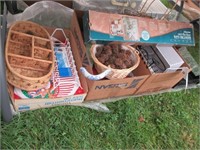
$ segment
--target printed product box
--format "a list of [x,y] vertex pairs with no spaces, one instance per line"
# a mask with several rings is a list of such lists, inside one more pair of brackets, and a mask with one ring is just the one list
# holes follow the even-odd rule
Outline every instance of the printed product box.
[[160,20],[144,17],[131,16],[115,14],[111,14],[107,13],[92,11],[90,10],[84,14],[83,18],[83,22],[84,34],[85,42],[95,41],[96,43],[100,43],[112,41],[128,42],[137,43],[147,43],[175,45],[195,45],[193,25],[189,23],[178,22],[172,21]]
[[[17,112],[18,111],[24,111],[31,110],[35,109],[42,108],[50,107],[60,105],[64,105],[76,103],[82,103],[84,100],[86,96],[88,89],[85,77],[80,73],[79,69],[82,65],[83,63],[80,55],[79,52],[76,41],[71,31],[69,30],[64,30],[64,31],[68,38],[69,38],[72,50],[72,54],[73,54],[79,77],[81,83],[82,89],[85,92],[77,92],[75,93],[77,94],[59,98],[50,98],[52,97],[46,98],[28,99],[17,99],[15,93],[14,95],[14,90],[13,86],[9,85],[8,87],[12,102]],[[52,34],[54,30],[53,28],[46,28],[49,33]],[[79,31],[80,32],[78,27],[77,25],[76,31]],[[59,33],[56,35],[58,38],[60,36]],[[76,17],[75,19],[72,19],[72,21],[76,21]],[[74,26],[78,24],[74,23]],[[60,38],[64,38],[62,37],[60,37]],[[78,34],[77,32],[75,33]]]

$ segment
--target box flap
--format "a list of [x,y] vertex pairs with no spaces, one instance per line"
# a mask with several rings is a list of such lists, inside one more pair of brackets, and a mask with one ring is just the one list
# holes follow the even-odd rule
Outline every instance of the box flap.
[[78,22],[75,11],[74,13],[71,21],[71,24],[70,29],[74,37],[76,43],[77,49],[78,47],[79,54],[83,63],[83,65],[84,67],[88,65],[89,65],[88,59],[86,55],[86,48],[85,48],[81,32],[79,26]]

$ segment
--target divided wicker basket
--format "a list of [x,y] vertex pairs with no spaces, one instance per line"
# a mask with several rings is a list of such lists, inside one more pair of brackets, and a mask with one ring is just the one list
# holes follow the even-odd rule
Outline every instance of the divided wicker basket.
[[29,21],[18,21],[10,27],[6,44],[5,56],[7,65],[6,72],[7,81],[14,86],[28,91],[36,90],[45,87],[48,82],[49,81],[54,68],[54,53],[51,41],[50,42],[50,37],[48,33],[44,28],[37,24]]
[[140,62],[140,59],[138,51],[134,48],[130,46],[126,45],[128,46],[122,45],[122,46],[124,50],[128,50],[131,51],[132,55],[130,56],[134,62],[134,65],[132,67],[125,69],[116,69],[110,68],[107,66],[106,66],[99,61],[96,57],[95,54],[96,54],[96,50],[98,46],[102,46],[97,44],[95,45],[93,45],[90,50],[92,59],[94,60],[95,66],[96,69],[98,73],[101,73],[105,71],[106,70],[110,69],[111,71],[111,73],[106,76],[109,79],[121,79],[127,77],[129,73],[130,73],[135,69],[137,68]]

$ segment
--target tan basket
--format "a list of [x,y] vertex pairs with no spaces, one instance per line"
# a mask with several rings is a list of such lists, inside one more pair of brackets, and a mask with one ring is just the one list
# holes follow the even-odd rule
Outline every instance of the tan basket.
[[122,45],[122,48],[126,50],[130,50],[132,53],[132,58],[134,61],[134,66],[131,67],[126,69],[116,69],[110,68],[106,66],[100,62],[99,61],[96,57],[95,55],[96,53],[96,48],[101,45],[99,45],[95,44],[97,45],[93,45],[90,50],[91,50],[91,56],[94,61],[95,65],[95,67],[98,73],[101,73],[106,70],[110,69],[111,71],[111,73],[105,77],[109,78],[107,79],[119,79],[127,77],[127,75],[133,71],[133,70],[137,68],[140,62],[140,59],[138,51],[134,48],[130,46],[128,46]]
[[48,32],[44,28],[39,25],[32,22],[26,21],[19,21],[14,24],[10,27],[6,44],[5,56],[7,65],[6,72],[7,81],[14,86],[28,91],[36,90],[45,87],[49,81],[54,68],[54,60],[55,60],[54,56],[53,47]]

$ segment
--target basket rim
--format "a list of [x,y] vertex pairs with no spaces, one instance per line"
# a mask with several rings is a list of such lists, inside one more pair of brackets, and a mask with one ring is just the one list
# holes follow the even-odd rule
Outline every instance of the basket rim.
[[43,87],[35,88],[25,87],[21,87],[18,85],[13,83],[12,81],[8,80],[7,81],[7,82],[17,88],[27,91],[32,91],[40,89],[44,87],[43,85]]
[[131,50],[135,55],[137,57],[137,61],[132,67],[124,69],[115,69],[107,66],[101,63],[96,57],[94,51],[93,51],[95,46],[99,46],[104,44],[93,44],[90,49],[92,59],[93,59],[95,63],[99,63],[97,64],[106,69],[109,69],[113,71],[123,71],[132,70],[136,69],[139,65],[140,61],[139,53],[135,48],[128,45],[126,45],[120,44],[123,46],[127,47],[128,49],[132,49]]
[[5,52],[6,64],[9,70],[14,74],[24,79],[29,80],[38,80],[46,78],[50,75],[52,74],[54,68],[55,58],[54,54],[53,45],[49,34],[44,27],[43,27],[36,23],[29,21],[17,21],[13,24],[12,25],[9,30],[8,35],[7,37],[10,38],[11,34],[11,32],[12,28],[16,26],[17,24],[22,23],[28,23],[38,27],[42,29],[47,35],[50,40],[50,44],[53,55],[52,60],[51,69],[49,69],[49,72],[45,75],[41,77],[35,78],[37,77],[28,77],[20,74],[14,71],[10,64],[8,60],[8,50],[9,40],[7,39],[6,43]]

